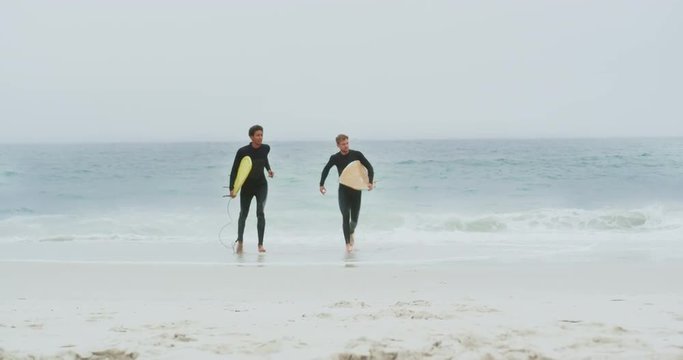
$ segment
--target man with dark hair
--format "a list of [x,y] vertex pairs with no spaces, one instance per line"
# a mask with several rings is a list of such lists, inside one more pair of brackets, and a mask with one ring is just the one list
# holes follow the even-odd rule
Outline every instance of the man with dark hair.
[[[340,151],[332,155],[322,171],[320,182],[320,190],[321,194],[325,195],[326,191],[324,184],[327,177],[332,166],[336,166],[339,174],[341,174],[345,167],[353,161],[358,160],[367,168],[369,181],[368,190],[373,190],[373,184],[374,170],[370,163],[361,152],[349,148],[348,135],[341,134],[336,137],[336,143]],[[361,191],[359,191],[339,183],[338,196],[339,207],[343,218],[342,228],[346,244],[346,252],[352,252],[354,244],[354,233],[358,220],[361,202]]]
[[270,146],[263,143],[263,128],[259,125],[254,125],[249,130],[249,136],[251,139],[251,143],[239,149],[236,154],[233,164],[230,179],[230,195],[233,199],[237,195],[234,190],[234,185],[239,165],[242,159],[246,156],[251,157],[252,163],[252,168],[241,189],[240,204],[240,213],[238,223],[238,232],[236,253],[243,253],[243,237],[246,220],[249,210],[252,198],[256,196],[257,211],[258,251],[263,254],[266,250],[263,245],[263,241],[265,229],[265,218],[264,211],[268,190],[268,184],[264,173],[264,169],[268,171],[268,176],[272,178],[275,174],[271,169],[268,159],[268,155],[270,150]]

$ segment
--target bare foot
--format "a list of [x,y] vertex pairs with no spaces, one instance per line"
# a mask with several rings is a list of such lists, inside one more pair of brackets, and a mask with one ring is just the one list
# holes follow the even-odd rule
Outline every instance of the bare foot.
[[349,254],[350,253],[353,251],[353,245],[351,243],[347,243],[346,246],[346,250]]
[[258,248],[258,252],[261,253],[265,253],[266,251],[265,247],[263,245],[259,245]]
[[243,252],[243,243],[241,241],[237,241],[236,250],[234,251],[238,254],[242,254]]

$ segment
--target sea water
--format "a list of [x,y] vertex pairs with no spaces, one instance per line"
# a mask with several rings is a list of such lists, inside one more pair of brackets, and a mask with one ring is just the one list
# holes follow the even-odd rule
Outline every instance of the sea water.
[[469,261],[662,261],[683,259],[683,138],[656,139],[455,140],[381,141],[351,140],[351,148],[363,152],[375,169],[376,190],[363,192],[360,218],[356,233],[356,253],[346,255],[336,194],[337,174],[334,167],[325,184],[329,192],[324,196],[319,193],[320,171],[337,148],[333,142],[271,142],[270,163],[276,176],[268,181],[269,190],[266,208],[266,256],[257,254],[255,203],[251,208],[245,232],[245,255],[234,255],[231,248],[236,236],[239,201],[224,197],[235,152],[242,143],[0,144],[0,261],[148,262],[171,263],[289,265],[354,263],[359,264],[397,264]]

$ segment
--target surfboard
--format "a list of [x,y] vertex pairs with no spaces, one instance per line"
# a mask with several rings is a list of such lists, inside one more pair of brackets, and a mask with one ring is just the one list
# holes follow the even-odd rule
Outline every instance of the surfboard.
[[357,190],[368,190],[369,181],[368,172],[366,167],[362,165],[360,161],[356,160],[357,161],[353,161],[346,166],[342,172],[339,178],[339,182],[342,184]]
[[250,172],[252,168],[252,159],[248,156],[244,156],[240,162],[235,180],[234,186],[233,190],[236,195],[241,188]]

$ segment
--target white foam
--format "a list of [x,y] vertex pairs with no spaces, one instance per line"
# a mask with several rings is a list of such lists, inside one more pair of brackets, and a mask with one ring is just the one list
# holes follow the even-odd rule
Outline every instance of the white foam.
[[634,209],[609,208],[592,210],[566,208],[562,209],[540,209],[516,212],[466,215],[456,213],[417,215],[405,215],[405,226],[423,231],[481,233],[505,233],[564,232],[568,233],[587,232],[649,232],[667,230],[674,230],[683,228],[683,208],[677,207],[665,207],[661,205],[656,205]]

